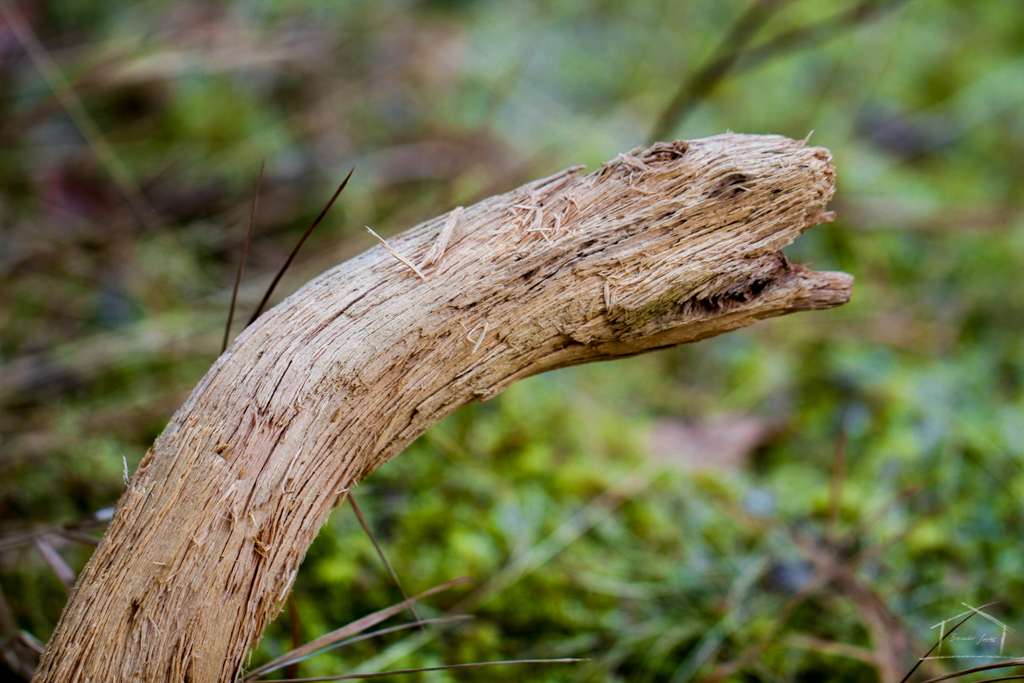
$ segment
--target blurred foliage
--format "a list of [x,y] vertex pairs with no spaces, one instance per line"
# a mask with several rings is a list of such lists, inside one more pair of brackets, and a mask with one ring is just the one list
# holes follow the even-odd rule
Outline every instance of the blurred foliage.
[[[0,579],[9,615],[0,609],[7,665],[32,659],[32,636],[45,642],[67,597],[39,548],[41,538],[79,570],[92,548],[74,540],[98,530],[142,454],[217,355],[257,168],[265,155],[268,170],[239,306],[244,321],[298,236],[354,162],[353,182],[278,291],[278,299],[326,268],[370,246],[364,223],[385,234],[571,164],[595,164],[645,142],[677,92],[718,57],[736,57],[670,126],[678,138],[732,130],[806,137],[832,150],[838,171],[837,222],[816,228],[787,250],[792,258],[857,276],[853,302],[841,309],[774,320],[691,347],[533,378],[447,419],[357,489],[358,500],[410,595],[464,574],[476,583],[426,600],[421,616],[468,609],[477,618],[443,631],[401,631],[301,663],[301,676],[525,657],[585,656],[583,664],[482,669],[417,675],[405,680],[765,681],[896,681],[935,640],[934,624],[995,599],[989,612],[1012,627],[1004,654],[1024,656],[1024,553],[1024,334],[1024,14],[1013,0],[833,2],[822,0],[667,0],[580,2],[238,0],[234,2],[39,0],[18,3],[37,45],[66,78],[95,130],[75,122],[12,27],[13,5],[3,0],[0,30]],[[274,622],[252,660],[255,665],[289,649],[296,622],[305,641],[400,599],[349,508],[336,512],[311,549],[295,585],[296,615]],[[946,653],[993,654],[970,637],[998,632],[994,623],[976,618]],[[720,466],[695,471],[691,456],[697,444]],[[979,661],[953,659],[922,667],[933,675]],[[866,10],[837,25],[828,19],[858,6]],[[739,42],[734,27],[747,19],[753,29]]]

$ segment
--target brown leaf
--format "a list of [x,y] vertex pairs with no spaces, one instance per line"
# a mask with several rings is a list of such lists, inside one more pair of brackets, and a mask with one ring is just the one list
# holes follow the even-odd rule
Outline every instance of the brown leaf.
[[688,471],[710,470],[735,471],[742,469],[753,452],[769,438],[773,430],[767,422],[758,417],[736,414],[723,414],[698,422],[675,419],[665,419],[657,422],[651,432],[648,442],[649,451],[652,457]]

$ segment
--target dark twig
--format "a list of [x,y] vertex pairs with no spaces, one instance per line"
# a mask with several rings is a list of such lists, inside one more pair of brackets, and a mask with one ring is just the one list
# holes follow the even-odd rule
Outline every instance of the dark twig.
[[95,547],[100,544],[101,539],[93,535],[71,529],[58,528],[53,532],[69,541],[82,545]]
[[245,240],[234,287],[230,308],[223,341],[221,354],[227,349],[233,318],[235,312],[238,292],[239,290],[248,249],[251,239],[259,194],[262,182],[265,164],[265,156],[261,163],[256,189],[254,194],[250,216]]
[[[37,642],[29,633],[18,630],[17,624],[0,585],[0,663],[13,672],[18,680],[28,680],[32,677],[36,667],[36,660],[39,653],[36,649]],[[24,650],[36,651],[36,658]]]
[[355,169],[354,166],[325,207],[303,235],[274,279],[247,325],[251,325],[260,315],[280,280],[289,267],[306,240],[312,232],[320,223],[345,188]]
[[37,534],[34,539],[34,544],[37,552],[44,562],[54,573],[62,583],[69,594],[73,590],[76,579],[76,574],[59,553],[41,534]]
[[[1024,666],[1024,660],[1020,659],[1013,659],[996,663],[971,668],[959,671],[939,677],[926,680],[922,683],[938,683],[942,681],[951,680],[975,673],[1000,669],[1018,667]],[[993,679],[986,679],[974,683],[990,683],[994,681],[1015,679],[1016,678],[1024,678],[1024,674]]]
[[739,74],[761,66],[775,58],[802,49],[823,43],[879,13],[894,10],[907,0],[864,0],[852,7],[816,23],[786,31],[753,48],[747,49],[745,44],[730,42],[737,36],[749,40],[750,36],[740,30],[745,21],[754,21],[748,17],[756,12],[753,6],[740,20],[723,43],[723,48],[735,44],[734,50],[721,53],[721,49],[715,53],[720,55],[685,82],[659,118],[651,133],[650,142],[668,138],[700,102],[709,95],[726,76]]
[[17,633],[17,625],[14,619],[13,614],[9,606],[1,585],[0,586],[0,637],[6,639],[13,638]]
[[865,21],[877,14],[894,10],[908,0],[864,0],[855,6],[816,23],[784,32],[749,51],[737,66],[736,72],[741,73],[761,65],[772,58],[784,55],[788,52],[820,44]]
[[[362,528],[370,539],[378,555],[385,567],[392,580],[398,588],[404,600],[408,600],[409,598],[398,578],[377,541],[372,531],[350,490],[348,497],[350,503]],[[417,612],[414,605],[410,604],[409,609],[416,622],[422,626],[422,621]]]

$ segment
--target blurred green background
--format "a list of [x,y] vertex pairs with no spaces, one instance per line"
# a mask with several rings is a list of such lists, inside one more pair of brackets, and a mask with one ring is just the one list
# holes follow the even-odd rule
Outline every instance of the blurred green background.
[[[13,681],[28,676],[108,513],[149,444],[218,354],[260,159],[267,167],[234,330],[238,331],[295,242],[354,163],[353,181],[277,290],[274,303],[323,270],[372,246],[365,224],[388,236],[440,213],[577,163],[595,165],[655,138],[694,138],[729,130],[811,138],[835,154],[838,221],[812,230],[786,251],[792,259],[856,275],[853,301],[841,309],[772,320],[695,346],[533,378],[447,419],[358,487],[358,501],[409,594],[467,574],[475,583],[428,599],[418,608],[424,617],[465,609],[477,617],[444,631],[402,630],[302,662],[290,675],[312,676],[526,657],[583,657],[590,661],[415,674],[401,680],[702,681],[898,681],[938,638],[933,625],[992,600],[988,613],[1011,627],[1000,654],[1024,657],[1024,285],[1024,6],[1014,0],[609,0],[582,2],[241,0],[221,3],[154,0],[0,0],[0,673]],[[401,598],[347,505],[322,530],[299,573],[292,602],[253,654],[253,666]],[[942,653],[999,657],[1000,625],[979,617]],[[913,681],[993,660],[931,659]]]

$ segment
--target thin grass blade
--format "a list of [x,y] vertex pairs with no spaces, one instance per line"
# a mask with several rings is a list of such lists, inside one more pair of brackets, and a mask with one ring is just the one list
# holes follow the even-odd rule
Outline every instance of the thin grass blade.
[[270,669],[264,670],[262,676],[290,665],[295,664],[327,652],[358,642],[401,630],[420,626],[468,620],[475,618],[471,615],[452,615],[448,616],[405,623],[359,635],[332,644],[315,651],[280,664]]
[[33,540],[36,550],[47,565],[57,576],[70,594],[76,580],[76,574],[54,547],[50,543],[37,534]]
[[974,667],[924,681],[923,683],[938,683],[942,681],[951,680],[979,672],[1008,668],[1024,666],[1024,659],[1016,658],[1016,659]]
[[480,662],[408,669],[386,671],[361,674],[347,674],[335,676],[286,679],[270,679],[264,683],[309,683],[344,680],[356,680],[432,671],[459,669],[522,664],[546,664],[583,662],[589,660],[576,658],[558,658],[556,659],[537,659],[507,660],[488,662]]
[[272,282],[259,305],[246,325],[249,326],[259,317],[274,291],[277,285],[291,264],[304,243],[314,230],[321,222],[347,185],[355,169],[355,165],[348,174],[325,207],[305,232]]
[[[348,499],[356,515],[358,520],[364,531],[370,539],[378,555],[385,567],[392,580],[399,590],[403,598],[408,601],[409,597],[400,582],[373,533],[355,499],[350,491]],[[422,621],[414,606],[410,605],[410,611],[417,623]]]
[[[301,647],[303,643],[302,631],[302,627],[293,593],[288,596],[287,605],[287,609],[289,621],[291,646],[293,649]],[[298,661],[292,661],[285,665],[284,675],[288,677],[298,677],[299,674]]]
[[0,584],[0,636],[6,639],[13,637],[17,634],[18,630],[13,614],[6,599],[2,586]]
[[90,534],[70,529],[59,529],[54,532],[67,540],[81,545],[92,546],[94,547],[100,544],[101,539]]
[[[916,670],[920,667],[921,663],[935,651],[941,644],[948,637],[976,614],[982,610],[999,601],[992,601],[974,610],[958,623],[938,641],[929,650],[923,657],[921,657],[911,670],[907,673],[900,683],[906,683]],[[935,681],[947,680],[950,676],[933,679]],[[932,683],[931,680],[925,683]]]
[[313,640],[301,647],[284,654],[250,673],[245,680],[251,680],[274,668],[296,658],[328,646],[357,634],[375,625],[408,608],[408,606],[424,598],[446,590],[455,586],[470,583],[469,577],[461,577],[432,588],[410,599],[371,614]]
[[254,194],[250,216],[245,240],[234,287],[230,308],[223,341],[221,354],[227,349],[231,328],[236,307],[238,293],[253,229],[257,206],[265,165],[265,156],[261,162],[256,189]]

